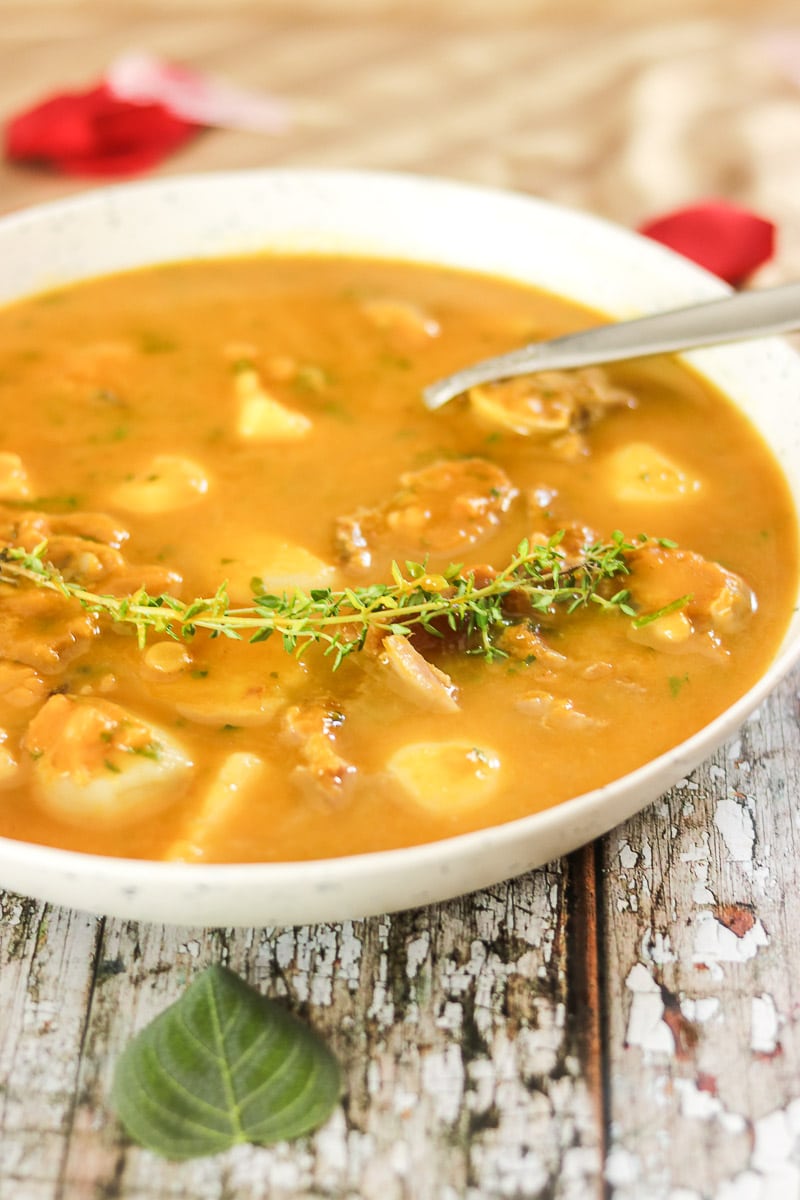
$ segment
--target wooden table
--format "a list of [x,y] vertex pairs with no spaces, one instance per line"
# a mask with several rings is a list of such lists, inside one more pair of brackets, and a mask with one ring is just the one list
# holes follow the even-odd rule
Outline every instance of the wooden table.
[[[0,897],[0,1200],[303,1198],[547,1200],[794,1200],[800,1196],[800,929],[798,674],[750,719],[738,738],[646,812],[589,848],[516,881],[430,909],[339,925],[286,929],[178,929],[99,919],[10,895]],[[632,223],[681,202],[712,194],[750,203],[779,222],[781,252],[760,281],[800,276],[800,86],[788,79],[780,57],[800,49],[800,24],[791,4],[701,3],[664,8],[611,3],[600,23],[592,6],[515,3],[386,7],[378,4],[218,6],[39,3],[0,3],[0,116],[60,85],[86,82],[124,47],[150,48],[287,97],[293,128],[280,139],[212,131],[167,163],[164,174],[221,167],[298,163],[412,169],[519,188]],[[126,1143],[106,1105],[114,1060],[133,1032],[180,993],[189,977],[210,962],[224,962],[313,1021],[340,1054],[348,1082],[344,1100],[329,1123],[310,1139],[182,1165],[166,1163]],[[9,209],[85,186],[37,171],[1,165],[0,208]]]

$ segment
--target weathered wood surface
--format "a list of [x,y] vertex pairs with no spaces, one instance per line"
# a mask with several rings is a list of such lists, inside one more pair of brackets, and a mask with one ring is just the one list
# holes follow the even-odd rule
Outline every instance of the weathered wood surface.
[[[309,929],[237,931],[167,928],[101,920],[5,895],[0,908],[0,1200],[130,1200],[322,1197],[413,1200],[601,1200],[797,1200],[800,1196],[800,946],[798,674],[762,707],[733,743],[639,818],[573,858],[471,898],[392,917]],[[91,79],[117,51],[135,44],[180,57],[289,97],[294,125],[280,140],[211,132],[165,166],[165,172],[281,162],[416,169],[528,190],[632,223],[674,204],[713,193],[752,203],[781,224],[781,254],[762,281],[800,276],[800,88],[788,76],[785,58],[800,42],[800,19],[794,4],[695,3],[672,21],[664,8],[613,5],[614,24],[601,23],[590,5],[524,4],[506,0],[499,9],[441,3],[425,8],[353,2],[334,14],[326,4],[226,7],[0,1],[0,116],[58,85]],[[222,961],[311,1020],[331,1041],[345,1066],[346,1094],[332,1120],[311,1139],[178,1166],[131,1147],[122,1138],[106,1103],[114,1059],[132,1034],[180,993],[193,972]],[[0,210],[47,199],[84,185],[0,164]]]

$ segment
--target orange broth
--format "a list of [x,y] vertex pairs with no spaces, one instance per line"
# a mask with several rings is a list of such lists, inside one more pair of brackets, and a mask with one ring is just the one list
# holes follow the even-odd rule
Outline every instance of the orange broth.
[[[585,526],[605,542],[615,530],[671,540],[692,554],[663,595],[708,594],[696,618],[664,617],[632,635],[632,618],[594,605],[570,615],[508,611],[507,626],[525,629],[526,651],[487,662],[455,639],[416,641],[410,671],[377,638],[335,670],[315,646],[298,661],[275,638],[253,645],[199,633],[182,647],[157,634],[142,652],[131,629],[100,619],[91,630],[73,599],[38,607],[33,584],[0,582],[0,835],[101,854],[200,861],[273,861],[344,855],[426,842],[531,814],[627,773],[700,729],[750,687],[775,655],[796,593],[796,527],[787,485],[759,435],[715,388],[675,360],[661,358],[608,369],[602,381],[623,401],[576,415],[558,432],[515,433],[464,398],[431,415],[420,404],[422,386],[470,361],[597,322],[598,316],[565,301],[512,283],[439,268],[345,258],[255,257],[168,265],[87,282],[17,303],[0,313],[0,504],[7,544],[37,541],[21,520],[34,511],[53,546],[63,537],[69,577],[100,594],[120,580],[192,599],[228,580],[231,601],[246,604],[251,576],[264,577],[266,589],[361,586],[390,579],[390,562],[423,561],[431,574],[454,562],[500,568],[524,538]],[[510,484],[503,508],[446,541],[432,517],[418,538],[407,506],[400,521],[394,497],[422,486],[420,472],[476,460],[492,464]],[[339,519],[360,511],[379,526],[366,564],[343,552]],[[115,550],[82,515],[102,514],[122,535]],[[148,763],[141,782],[119,801],[132,759]],[[730,603],[730,578],[742,581],[750,601]],[[646,459],[640,471],[619,449],[633,445]],[[496,487],[463,511],[494,504]],[[726,568],[711,578],[702,559]],[[677,561],[666,547],[666,575]]]

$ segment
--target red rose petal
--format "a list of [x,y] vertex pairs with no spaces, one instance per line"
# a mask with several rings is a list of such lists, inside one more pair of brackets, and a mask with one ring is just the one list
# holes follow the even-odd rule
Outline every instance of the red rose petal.
[[57,151],[65,155],[90,153],[93,146],[91,123],[91,111],[97,89],[86,93],[64,93],[49,97],[41,103],[11,119],[5,127],[5,150],[8,158],[18,160],[40,158],[45,159]]
[[289,121],[286,105],[277,97],[237,86],[224,80],[184,66],[166,62],[156,56],[139,52],[130,52],[113,61],[104,79],[117,98],[138,102],[157,102],[174,114],[197,124],[272,134],[284,133]]
[[64,173],[95,176],[130,175],[154,166],[198,132],[198,125],[173,114],[161,104],[132,102],[118,99],[105,84],[83,91],[51,97],[9,121],[5,130],[5,153],[10,160],[46,162]]
[[649,221],[639,227],[639,232],[677,251],[732,284],[742,283],[749,275],[773,256],[775,248],[775,224],[752,212],[724,201],[714,200],[683,208]]

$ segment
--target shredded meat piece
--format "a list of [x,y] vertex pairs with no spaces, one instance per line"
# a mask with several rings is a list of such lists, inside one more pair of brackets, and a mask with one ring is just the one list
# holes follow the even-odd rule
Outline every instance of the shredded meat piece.
[[298,746],[301,762],[292,772],[293,780],[312,798],[322,798],[330,803],[341,799],[347,782],[356,774],[356,768],[339,754],[336,744],[336,733],[345,720],[343,714],[326,701],[310,701],[287,708],[283,718],[283,732],[288,741]]
[[79,582],[88,586],[105,579],[124,566],[125,560],[122,554],[114,548],[97,543],[89,542],[79,537],[57,536],[47,543],[47,558],[68,582]]
[[495,645],[511,657],[524,662],[534,661],[554,668],[563,666],[567,661],[566,657],[548,645],[538,630],[528,622],[522,622],[505,627],[495,640]]
[[45,518],[49,525],[50,532],[47,536],[62,535],[69,535],[100,543],[119,550],[131,535],[119,522],[117,518],[104,513],[80,512],[61,515],[49,515]]
[[557,547],[563,558],[563,565],[568,568],[579,565],[585,557],[587,549],[600,540],[599,534],[592,528],[561,513],[556,490],[541,486],[530,491],[526,498],[535,530],[529,538],[532,543],[544,546],[555,533],[563,531],[563,536]]
[[457,553],[478,542],[498,524],[518,493],[501,468],[481,458],[440,460],[418,471],[405,473],[400,479],[400,488],[382,507],[363,508],[350,515],[339,517],[335,527],[336,546],[342,563],[369,567],[376,549],[388,543],[409,553]]
[[377,661],[384,670],[384,677],[392,688],[401,695],[433,712],[449,713],[458,711],[457,690],[450,676],[429,662],[410,642],[406,636],[392,634],[384,638]]
[[596,532],[588,526],[575,522],[567,522],[558,525],[550,532],[537,531],[530,536],[530,543],[545,546],[556,531],[563,531],[563,537],[556,547],[561,556],[563,567],[569,569],[580,565],[586,559],[586,551],[599,540]]
[[630,631],[633,640],[663,650],[699,649],[712,654],[726,653],[722,638],[725,633],[741,627],[756,608],[755,596],[743,579],[714,562],[694,552],[649,541],[627,556],[632,573],[626,582],[635,603],[642,613],[656,612],[682,596],[690,597],[682,608]]
[[157,564],[140,565],[125,562],[104,580],[103,592],[116,596],[126,596],[143,587],[151,596],[166,593],[177,595],[184,580],[179,572]]
[[100,513],[50,514],[33,510],[20,512],[0,507],[0,545],[18,545],[31,552],[43,541],[47,542],[46,559],[70,582],[78,582],[91,589],[102,582],[102,592],[114,595],[126,595],[142,587],[154,594],[176,590],[182,583],[182,577],[176,572],[156,564],[137,565],[129,563],[121,549],[129,538],[129,532],[113,517]]
[[557,697],[544,690],[532,690],[516,702],[516,707],[539,722],[547,728],[574,731],[596,727],[605,723],[590,717],[574,707],[573,701],[568,698]]
[[119,550],[129,537],[128,531],[122,527],[116,519],[102,513],[86,513],[52,514],[35,510],[22,511],[0,506],[0,542],[20,545],[31,551],[44,539],[50,544],[60,537],[84,540]]
[[0,705],[14,709],[26,709],[43,702],[47,698],[48,690],[46,683],[33,668],[20,662],[0,661]]
[[0,590],[0,659],[10,659],[24,664],[45,675],[57,673],[86,650],[98,631],[97,617],[80,609],[76,610],[74,602],[52,592],[38,590],[34,587],[22,587],[2,586]]
[[636,401],[632,395],[611,385],[603,369],[595,367],[571,372],[548,371],[476,387],[469,391],[470,408],[483,424],[522,436],[549,438],[583,432],[614,408],[635,407]]

